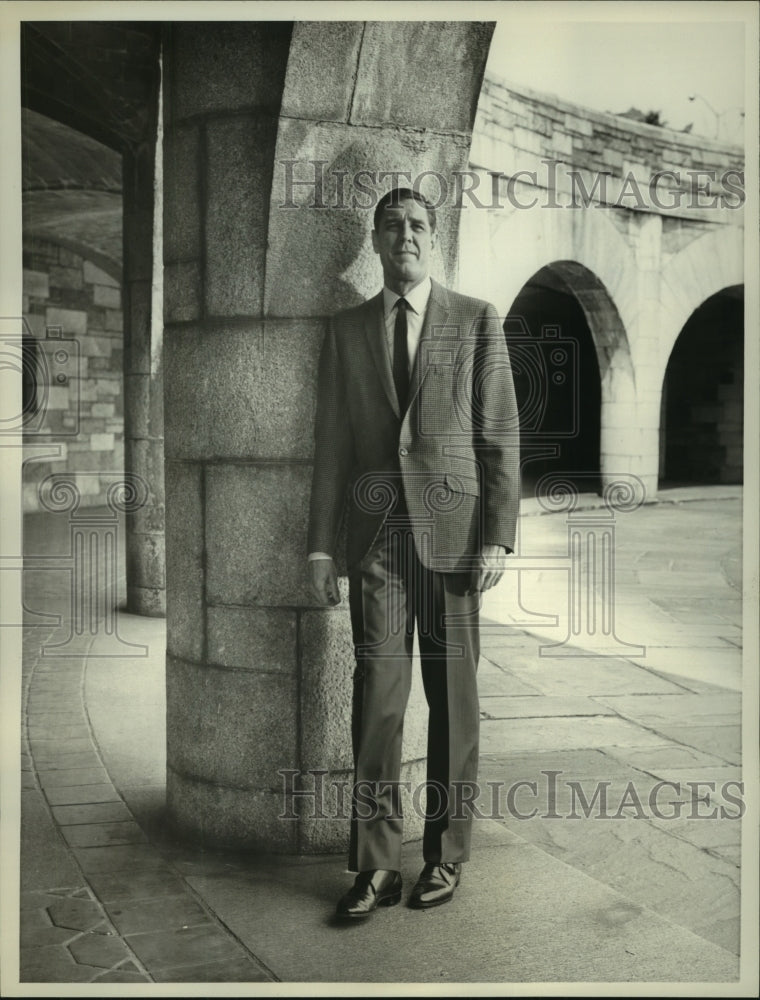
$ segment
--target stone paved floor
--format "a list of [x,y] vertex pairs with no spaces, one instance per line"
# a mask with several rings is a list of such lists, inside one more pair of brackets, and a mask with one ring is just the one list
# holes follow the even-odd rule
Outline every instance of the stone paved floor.
[[[91,724],[85,689],[85,674],[95,661],[116,664],[128,673],[134,662],[153,666],[148,685],[152,712],[161,706],[154,696],[163,683],[164,622],[130,617],[133,649],[117,648],[122,654],[143,647],[148,655],[135,660],[114,658],[113,637],[72,634],[67,594],[52,574],[30,573],[26,582],[25,607],[61,615],[61,625],[25,629],[22,747],[22,793],[20,975],[21,982],[150,983],[235,981],[250,982],[271,981],[272,977],[230,933],[178,873],[163,851],[151,844],[103,762],[99,739]],[[141,720],[133,714],[129,731],[120,730],[118,713],[113,712],[107,721],[127,751],[141,736]],[[162,768],[161,753],[156,754],[157,743],[143,740],[140,755],[144,769],[146,751],[155,751],[146,764],[154,772]],[[150,728],[163,744],[164,721],[161,717],[149,719]],[[56,552],[65,549],[65,538],[54,533],[47,546]],[[30,548],[40,540],[32,535]]]
[[[618,526],[617,635],[647,648],[640,657],[545,654],[567,629],[556,579],[540,599],[523,586],[518,604],[509,603],[509,583],[486,608],[480,676],[482,723],[481,782],[493,783],[477,801],[484,818],[476,824],[474,857],[453,905],[421,915],[402,907],[376,916],[357,953],[356,931],[336,933],[329,916],[345,878],[341,858],[258,859],[177,845],[163,823],[163,629],[160,621],[120,616],[120,636],[149,655],[120,658],[111,638],[72,639],[64,659],[40,654],[66,633],[66,599],[47,575],[29,574],[26,606],[62,614],[62,626],[43,625],[26,630],[22,748],[21,982],[147,983],[362,981],[434,982],[679,981],[735,982],[738,976],[740,890],[740,697],[737,684],[741,636],[736,593],[740,500],[730,499],[648,507]],[[523,519],[523,553],[561,553],[567,526],[558,515]],[[557,623],[517,627],[508,615],[550,609],[558,599]],[[417,845],[407,845],[404,878],[413,879],[419,866]],[[419,946],[426,938],[435,943],[435,960],[421,963]],[[654,551],[652,537],[667,538],[672,552]],[[544,584],[558,570],[543,568]]]

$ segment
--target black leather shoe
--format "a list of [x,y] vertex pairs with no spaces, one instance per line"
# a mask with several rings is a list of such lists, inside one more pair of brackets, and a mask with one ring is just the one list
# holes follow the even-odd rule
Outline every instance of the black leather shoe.
[[368,916],[379,906],[392,906],[398,904],[401,898],[402,880],[399,872],[386,870],[370,870],[358,873],[353,887],[341,898],[337,905],[336,915],[340,918],[363,918]]
[[433,863],[426,863],[420,876],[412,891],[409,901],[409,906],[415,908],[428,908],[440,905],[450,900],[461,879],[461,863]]

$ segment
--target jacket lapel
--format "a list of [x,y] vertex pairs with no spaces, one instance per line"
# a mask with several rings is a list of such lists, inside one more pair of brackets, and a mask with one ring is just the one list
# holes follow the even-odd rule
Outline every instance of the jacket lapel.
[[365,311],[365,332],[373,359],[382,385],[388,399],[397,417],[400,417],[400,410],[394,384],[391,363],[387,346],[383,304],[383,296],[382,291],[376,296],[367,302],[367,307]]
[[444,287],[432,281],[431,293],[410,379],[410,393],[407,414],[412,406],[421,388],[428,370],[430,354],[429,348],[431,341],[435,340],[441,326],[445,325],[449,310],[448,296]]

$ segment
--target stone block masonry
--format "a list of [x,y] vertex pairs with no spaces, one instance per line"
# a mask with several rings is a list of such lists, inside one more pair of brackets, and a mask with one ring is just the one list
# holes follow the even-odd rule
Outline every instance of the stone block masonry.
[[[351,762],[350,719],[353,650],[346,601],[340,609],[315,608],[307,583],[305,563],[318,357],[328,315],[374,295],[382,277],[369,243],[371,213],[365,208],[315,210],[314,163],[327,165],[326,173],[384,172],[425,170],[447,175],[467,165],[472,125],[492,25],[331,21],[328,27],[302,21],[292,24],[175,23],[167,31],[164,48],[164,327],[167,632],[167,800],[169,816],[179,830],[207,842],[284,853],[344,851],[348,824],[314,822],[304,812],[283,821],[283,771],[322,767],[344,779]],[[407,711],[402,775],[419,777],[427,713],[419,683]],[[456,272],[457,214],[442,213],[439,229],[444,248],[434,263],[436,276],[449,281]],[[425,50],[426,63],[414,94],[406,84],[411,58]],[[419,818],[409,815],[405,833],[412,839],[421,835]]]
[[[24,511],[41,510],[37,485],[52,473],[68,473],[77,482],[83,506],[100,506],[106,503],[106,491],[114,476],[123,473],[123,437],[124,431],[122,373],[123,345],[120,283],[92,262],[55,243],[32,238],[24,243],[23,291],[28,308],[25,318],[34,341],[35,416],[29,418],[25,458],[34,459],[35,443],[59,445],[58,456],[30,462],[25,466]],[[57,342],[58,331],[63,341],[73,341],[73,353],[67,344]],[[62,363],[61,348],[71,356]],[[64,384],[58,381],[59,375],[68,379]]]
[[[740,147],[729,149],[722,143],[666,128],[639,123],[615,114],[594,111],[521,87],[508,86],[493,78],[486,78],[480,100],[482,114],[490,111],[501,129],[508,123],[504,116],[505,111],[511,112],[515,123],[522,121],[530,122],[529,129],[547,137],[540,150],[545,156],[562,155],[565,151],[567,133],[571,135],[574,159],[584,152],[594,158],[596,169],[620,173],[624,159],[654,165],[659,168],[670,159],[691,169],[718,169],[731,166],[741,170],[745,165]],[[563,120],[557,123],[557,115],[564,110]],[[515,128],[516,137],[523,130]]]

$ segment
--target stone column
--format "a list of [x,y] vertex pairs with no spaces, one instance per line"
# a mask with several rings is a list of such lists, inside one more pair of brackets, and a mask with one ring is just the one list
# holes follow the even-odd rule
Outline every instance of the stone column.
[[143,480],[137,488],[147,499],[135,512],[126,514],[127,608],[131,613],[157,617],[165,614],[163,423],[161,352],[161,325],[153,315],[152,302],[154,226],[154,186],[155,146],[152,138],[123,156],[124,336],[124,418],[125,472]]
[[637,437],[631,456],[630,472],[635,473],[643,483],[647,498],[653,500],[657,497],[659,470],[660,428],[663,376],[662,353],[660,345],[662,319],[660,302],[662,273],[662,216],[649,213],[635,213],[635,254],[637,273],[637,291],[638,307],[633,327],[629,332],[635,375],[635,390],[636,402],[635,419],[631,419],[632,431]]
[[[613,355],[609,366],[602,376],[601,388],[600,443],[600,470],[602,486],[607,486],[623,475],[631,473],[639,475],[641,464],[640,458],[642,431],[637,421],[638,405],[636,385],[626,344],[620,344]],[[651,483],[647,487],[648,495]]]
[[[165,42],[165,374],[166,384],[168,805],[177,828],[204,841],[278,852],[342,851],[347,845],[347,818],[315,819],[341,809],[331,785],[351,779],[350,712],[353,659],[345,580],[341,607],[316,608],[306,582],[306,525],[310,489],[317,362],[327,316],[378,291],[383,277],[368,245],[372,210],[338,203],[341,182],[350,196],[353,171],[436,170],[447,173],[467,165],[470,131],[492,28],[483,25],[324,23],[173,24]],[[408,715],[404,778],[420,778],[425,716],[418,699]],[[457,215],[444,211],[439,277],[452,276],[456,259]],[[324,786],[324,802],[284,796],[284,790],[313,786]],[[415,62],[415,85],[409,86],[408,67]],[[406,834],[420,835],[410,815]],[[312,770],[322,775],[293,779]]]

